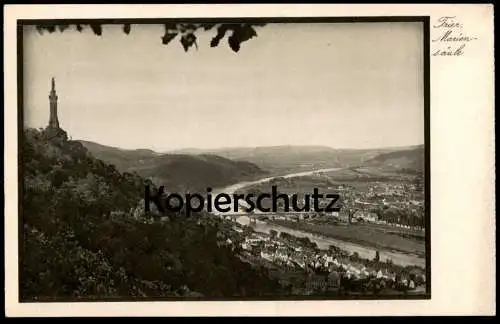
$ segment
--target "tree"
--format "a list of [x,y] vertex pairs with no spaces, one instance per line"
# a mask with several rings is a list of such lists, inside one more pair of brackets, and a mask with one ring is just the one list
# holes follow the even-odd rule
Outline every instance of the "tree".
[[243,232],[245,236],[249,236],[253,234],[254,231],[252,227],[251,226],[247,226],[244,228],[244,232]]
[[380,255],[378,250],[377,249],[374,259],[375,262],[379,262],[380,258]]
[[284,232],[280,232],[279,237],[282,239],[286,240],[290,240],[294,237],[288,233]]
[[[210,47],[218,47],[222,39],[227,36],[227,42],[230,48],[235,52],[239,51],[242,43],[258,36],[255,27],[267,25],[264,23],[175,23],[166,19],[163,24],[164,28],[164,35],[160,37],[162,44],[166,45],[172,42],[177,37],[181,45],[186,53],[193,45],[197,50],[198,46],[196,33],[201,30],[207,31],[215,29],[217,34],[211,40]],[[40,34],[47,32],[52,33],[58,31],[63,32],[73,26],[78,32],[82,32],[85,28],[90,28],[95,35],[100,36],[103,34],[102,24],[91,23],[87,24],[77,23],[73,25],[67,24],[60,24],[48,22],[36,25],[36,28]],[[124,34],[128,35],[132,32],[131,23],[126,23],[122,26]]]
[[[73,298],[114,300],[118,297],[196,297],[205,296],[216,297],[237,295],[258,296],[264,294],[282,294],[280,283],[272,279],[266,271],[256,271],[247,263],[240,260],[229,247],[217,245],[225,237],[219,226],[222,222],[212,217],[201,217],[197,220],[177,217],[175,222],[146,223],[129,215],[114,219],[103,218],[102,214],[119,210],[127,211],[134,206],[143,195],[144,180],[131,174],[120,174],[110,165],[90,156],[81,160],[75,146],[64,138],[56,139],[47,137],[45,131],[27,130],[23,139],[21,154],[24,168],[24,190],[21,200],[23,208],[21,218],[23,231],[19,249],[20,273],[20,297],[22,301],[55,301]],[[56,171],[71,175],[63,180],[59,188],[54,185]]]
[[340,250],[337,246],[333,245],[329,245],[328,251],[334,253],[335,255],[340,252]]

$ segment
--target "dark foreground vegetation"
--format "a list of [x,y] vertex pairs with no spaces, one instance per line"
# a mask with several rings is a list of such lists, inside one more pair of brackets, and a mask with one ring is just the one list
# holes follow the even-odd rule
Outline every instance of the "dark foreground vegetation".
[[78,299],[112,299],[128,297],[166,297],[179,298],[202,297],[208,298],[245,296],[252,297],[287,294],[277,282],[269,277],[265,269],[253,267],[236,256],[229,247],[221,245],[217,221],[211,218],[195,217],[165,222],[149,222],[137,215],[138,204],[144,192],[144,180],[136,174],[118,172],[115,167],[95,158],[78,142],[68,140],[65,131],[52,129],[42,130],[29,129],[25,131],[21,149],[23,194],[21,198],[20,275],[20,301],[64,301]]

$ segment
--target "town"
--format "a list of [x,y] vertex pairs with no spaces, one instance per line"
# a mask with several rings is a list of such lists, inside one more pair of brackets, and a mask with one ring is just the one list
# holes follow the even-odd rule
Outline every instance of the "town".
[[[334,219],[346,220],[350,223],[361,222],[388,225],[401,228],[423,231],[425,227],[424,202],[424,196],[421,179],[417,177],[407,178],[400,181],[390,181],[378,180],[365,182],[362,178],[356,182],[344,181],[336,184],[331,175],[320,174],[320,175],[288,179],[282,178],[273,179],[269,184],[261,184],[244,189],[246,193],[252,193],[256,196],[267,190],[269,186],[278,186],[283,193],[287,194],[290,201],[298,193],[303,192],[313,185],[319,186],[323,185],[322,191],[338,194],[340,198],[337,205],[341,210],[331,212],[323,211],[319,212],[311,211],[285,213],[283,200],[279,200],[278,208],[282,209],[272,215],[270,219],[284,219],[295,222],[319,216],[330,216]],[[304,197],[299,197],[298,204],[302,206],[308,203]],[[326,208],[328,201],[320,201],[320,208]]]
[[359,293],[368,294],[372,293],[397,294],[421,293],[425,291],[425,270],[417,266],[405,266],[396,265],[390,260],[380,261],[379,251],[375,252],[372,259],[361,258],[357,253],[350,253],[332,245],[326,250],[319,249],[315,243],[304,237],[296,237],[285,232],[278,233],[277,231],[271,230],[267,233],[254,232],[250,226],[225,221],[224,244],[231,247],[235,253],[245,260],[255,265],[264,266],[269,269],[286,285],[290,285],[297,294],[313,294],[324,293],[328,294],[349,293],[354,294]]

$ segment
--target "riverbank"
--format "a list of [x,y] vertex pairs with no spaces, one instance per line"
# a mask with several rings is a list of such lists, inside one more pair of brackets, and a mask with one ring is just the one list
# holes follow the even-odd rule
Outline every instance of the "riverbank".
[[[374,259],[377,249],[369,246],[365,246],[343,240],[336,239],[316,234],[293,229],[287,227],[261,221],[257,221],[253,227],[254,231],[270,234],[271,229],[279,233],[284,232],[297,237],[308,237],[312,242],[316,243],[319,248],[327,251],[331,245],[333,245],[341,249],[350,253],[357,253],[361,258],[370,259]],[[403,266],[417,266],[425,269],[425,259],[415,255],[394,251],[379,249],[379,256],[381,261],[385,261],[389,259],[395,264]]]
[[375,249],[385,250],[409,254],[413,254],[421,258],[425,258],[425,244],[421,241],[401,236],[396,233],[387,231],[379,227],[368,224],[335,225],[329,224],[317,224],[306,222],[295,222],[284,220],[269,220],[268,223],[279,225],[290,228],[307,232],[321,236],[342,240],[352,243],[373,247]]

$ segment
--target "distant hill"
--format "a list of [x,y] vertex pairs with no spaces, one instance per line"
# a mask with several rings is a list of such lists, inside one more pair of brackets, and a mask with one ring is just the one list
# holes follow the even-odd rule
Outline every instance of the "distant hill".
[[189,155],[185,154],[163,154],[148,150],[126,150],[107,146],[87,141],[80,141],[95,157],[114,165],[122,172],[136,172],[140,175],[152,179],[155,183],[167,186],[167,190],[176,191],[203,191],[208,187],[217,188],[266,174],[266,172],[256,165],[246,161],[235,161],[212,154]]
[[208,187],[217,188],[251,178],[255,176],[264,174],[266,173],[254,164],[244,161],[234,161],[215,155],[185,155],[166,154],[143,161],[140,165],[133,166],[129,169],[135,171],[142,176],[150,178],[155,182],[166,186],[170,190],[199,190],[203,191]]
[[425,154],[423,145],[410,149],[397,151],[393,152],[385,153],[378,155],[364,162],[362,166],[377,167],[388,171],[393,170],[416,172],[423,172],[425,164]]
[[261,168],[269,171],[273,173],[283,173],[323,168],[338,167],[345,167],[360,164],[381,154],[408,149],[408,147],[400,148],[360,149],[336,149],[324,146],[270,146],[272,147],[240,148],[229,148],[209,150],[191,149],[181,150],[170,152],[174,153],[196,154],[205,153],[215,154],[230,159],[240,161],[247,161],[256,164]]
[[129,150],[103,145],[89,141],[79,140],[78,142],[82,143],[86,149],[90,151],[95,157],[104,161],[108,163],[113,164],[117,167],[117,169],[123,172],[128,170],[131,167],[135,165],[140,161],[155,157],[161,155],[153,150],[145,149]]
[[149,150],[127,150],[106,146],[92,142],[80,141],[94,156],[116,166],[122,172],[130,172],[135,171],[142,176],[151,178],[156,182],[169,187],[173,190],[205,190],[207,186],[215,188],[269,173],[274,175],[322,168],[367,166],[387,171],[419,171],[423,170],[424,156],[423,146],[392,147],[371,149],[336,149],[325,146],[297,146],[241,147],[214,149],[207,149],[187,148],[164,153],[159,153]]

